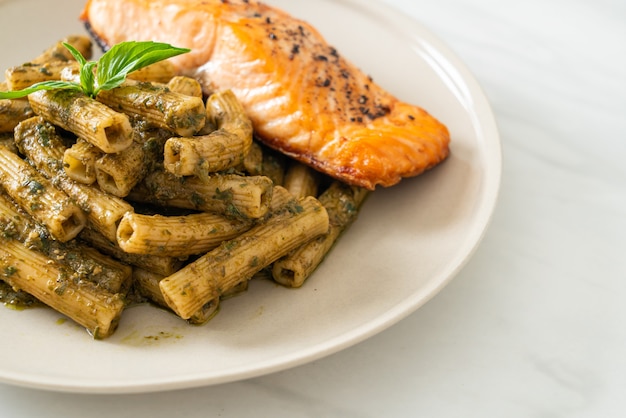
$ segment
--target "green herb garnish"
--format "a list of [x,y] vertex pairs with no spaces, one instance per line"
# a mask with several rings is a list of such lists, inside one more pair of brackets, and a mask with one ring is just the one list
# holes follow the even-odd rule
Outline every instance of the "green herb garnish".
[[18,91],[0,92],[0,99],[13,99],[23,97],[40,90],[67,89],[81,91],[94,99],[101,90],[109,90],[119,86],[124,82],[128,74],[152,64],[190,51],[189,49],[175,47],[169,44],[150,41],[143,42],[133,41],[118,43],[102,55],[98,61],[87,61],[77,49],[67,43],[63,43],[80,65],[80,83],[68,81],[47,81],[36,83],[29,87]]

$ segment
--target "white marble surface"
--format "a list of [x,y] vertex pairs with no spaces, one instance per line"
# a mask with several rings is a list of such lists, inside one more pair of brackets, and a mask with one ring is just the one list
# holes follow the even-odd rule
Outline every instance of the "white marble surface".
[[203,388],[163,393],[113,396],[63,394],[0,385],[0,417],[232,417],[255,416],[290,417],[621,417],[626,416],[626,218],[626,4],[623,0],[437,0],[383,0],[421,22],[451,47],[471,69],[492,103],[501,132],[504,162],[501,195],[491,226],[474,257],[448,287],[418,311],[386,331],[345,351],[303,366],[251,380]]

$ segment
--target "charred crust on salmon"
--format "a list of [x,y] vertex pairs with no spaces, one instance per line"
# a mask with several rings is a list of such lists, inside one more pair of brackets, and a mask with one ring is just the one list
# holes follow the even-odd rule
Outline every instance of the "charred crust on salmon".
[[94,29],[93,31],[91,24],[88,22],[90,21],[85,21],[84,24],[85,29],[90,36],[94,41],[99,48],[103,51],[107,51],[110,47],[97,33]]

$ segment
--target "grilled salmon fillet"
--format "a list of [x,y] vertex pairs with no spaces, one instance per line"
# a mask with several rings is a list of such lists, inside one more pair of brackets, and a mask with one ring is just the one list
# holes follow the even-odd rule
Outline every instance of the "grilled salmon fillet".
[[172,59],[179,73],[196,77],[201,81],[205,94],[230,88],[243,105],[260,140],[269,146],[324,173],[349,184],[373,190],[379,185],[385,187],[394,185],[403,178],[417,175],[441,162],[448,156],[450,136],[446,126],[418,106],[403,102],[386,91],[325,41],[324,37],[311,25],[279,9],[254,0],[88,0],[81,15],[90,31],[103,46],[130,40],[154,40],[192,49],[190,53]]

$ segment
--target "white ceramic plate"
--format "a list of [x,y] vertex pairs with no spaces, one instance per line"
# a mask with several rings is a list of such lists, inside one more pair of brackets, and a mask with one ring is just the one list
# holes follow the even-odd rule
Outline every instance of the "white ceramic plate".
[[[0,382],[61,391],[100,393],[119,393],[159,391],[220,383],[262,375],[309,362],[351,346],[383,330],[415,311],[446,285],[470,257],[482,237],[494,209],[500,180],[501,160],[499,138],[489,105],[471,74],[451,52],[419,24],[375,2],[363,0],[267,0],[316,25],[338,50],[373,76],[375,80],[403,99],[423,106],[450,127],[453,151],[449,160],[435,170],[391,188],[377,191],[370,197],[357,221],[301,290],[286,290],[267,281],[253,281],[247,294],[225,301],[218,316],[202,327],[190,327],[167,312],[144,305],[126,310],[116,335],[104,341],[94,341],[81,328],[48,309],[17,311],[1,308]],[[84,31],[77,19],[83,0],[0,0],[0,68],[27,61],[62,36]],[[22,25],[28,15],[29,25]]]

